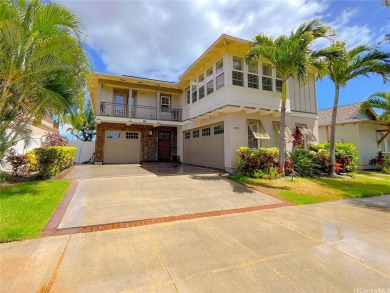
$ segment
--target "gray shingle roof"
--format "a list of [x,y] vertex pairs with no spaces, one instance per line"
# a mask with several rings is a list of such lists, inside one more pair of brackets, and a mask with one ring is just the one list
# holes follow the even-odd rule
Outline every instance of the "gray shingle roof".
[[[341,106],[338,107],[336,124],[339,124],[355,122],[357,122],[365,120],[375,120],[375,119],[363,117],[359,114],[359,108],[361,104],[360,102],[358,103]],[[318,120],[319,126],[328,125],[332,124],[331,123],[332,114],[333,108],[327,108],[329,109],[319,110],[318,113]]]

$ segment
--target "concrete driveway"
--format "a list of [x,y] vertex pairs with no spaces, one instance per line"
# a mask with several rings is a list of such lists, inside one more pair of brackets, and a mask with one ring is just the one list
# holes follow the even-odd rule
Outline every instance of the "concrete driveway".
[[173,292],[352,292],[388,292],[390,287],[390,195],[356,200],[348,200],[303,206],[288,207],[238,214],[130,228],[44,238],[0,245],[0,292]]
[[214,170],[183,165],[175,167],[171,166],[150,165],[142,168],[138,165],[90,165],[88,166],[76,166],[64,178],[79,181],[74,195],[58,227],[61,229],[75,227],[81,227],[158,218],[165,217],[235,209],[248,207],[284,204],[281,200],[249,189],[239,184],[217,175]]

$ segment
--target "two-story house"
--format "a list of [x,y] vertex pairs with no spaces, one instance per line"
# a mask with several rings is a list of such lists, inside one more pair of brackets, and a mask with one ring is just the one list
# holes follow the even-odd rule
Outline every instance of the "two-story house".
[[[95,163],[138,163],[142,161],[170,161],[179,155],[183,163],[223,169],[231,172],[236,161],[236,149],[241,146],[248,146],[252,148],[279,146],[279,131],[281,82],[275,69],[265,58],[255,63],[247,64],[244,57],[249,48],[249,41],[226,35],[221,35],[179,78],[177,83],[127,76],[116,76],[105,74],[94,74],[90,97],[98,120],[95,154]],[[297,81],[292,79],[288,81],[287,90],[288,95],[285,137],[287,148],[291,148],[291,130],[297,126],[301,128],[308,141],[316,141],[318,136],[316,92],[315,88],[316,72],[314,69],[309,75],[307,86],[300,86]]]

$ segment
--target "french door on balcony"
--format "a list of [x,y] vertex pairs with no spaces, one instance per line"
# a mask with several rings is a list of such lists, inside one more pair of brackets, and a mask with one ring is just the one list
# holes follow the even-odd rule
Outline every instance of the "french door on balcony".
[[127,105],[128,99],[127,94],[126,94],[123,92],[115,92],[114,98],[113,115],[114,116],[127,116]]

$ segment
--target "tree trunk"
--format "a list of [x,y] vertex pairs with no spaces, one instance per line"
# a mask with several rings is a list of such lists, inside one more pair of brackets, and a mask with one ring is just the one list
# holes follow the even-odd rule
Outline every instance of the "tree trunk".
[[282,88],[281,109],[280,125],[279,150],[279,167],[281,171],[282,176],[284,176],[284,172],[285,152],[285,128],[286,122],[285,124],[286,103],[287,96],[286,91],[286,81],[282,81]]
[[330,175],[335,175],[335,164],[336,160],[335,151],[335,142],[337,113],[339,97],[339,91],[340,87],[337,83],[335,86],[335,94],[334,103],[333,107],[331,124],[330,139],[330,165],[331,163],[330,170]]

